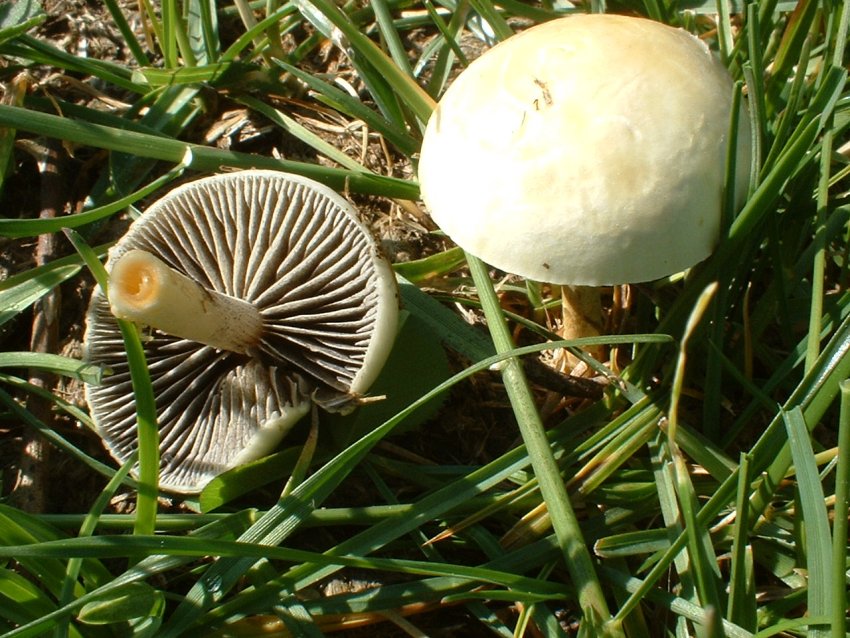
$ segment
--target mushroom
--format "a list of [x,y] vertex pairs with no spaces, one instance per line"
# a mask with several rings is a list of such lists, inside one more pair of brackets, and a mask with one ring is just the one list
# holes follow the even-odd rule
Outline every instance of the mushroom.
[[[448,88],[427,124],[418,170],[422,196],[435,222],[461,247],[498,269],[543,282],[563,285],[563,337],[569,338],[598,334],[602,316],[597,286],[651,281],[683,271],[709,256],[717,242],[721,228],[727,148],[733,103],[733,83],[727,71],[703,42],[686,31],[641,18],[599,14],[565,17],[532,27],[494,47],[469,65]],[[749,120],[742,111],[737,134],[736,196],[741,205],[750,171]]]
[[160,486],[184,494],[198,491],[220,472],[268,453],[314,403],[330,411],[351,411],[375,379],[389,353],[396,334],[398,303],[394,274],[352,206],[329,188],[303,177],[271,171],[246,171],[209,177],[183,185],[153,204],[111,251],[107,266],[110,273],[108,296],[96,288],[88,310],[85,346],[87,359],[110,370],[102,384],[85,387],[94,423],[112,454],[123,463],[137,448],[135,410],[129,368],[116,316],[146,326],[143,342],[154,390],[160,435]]

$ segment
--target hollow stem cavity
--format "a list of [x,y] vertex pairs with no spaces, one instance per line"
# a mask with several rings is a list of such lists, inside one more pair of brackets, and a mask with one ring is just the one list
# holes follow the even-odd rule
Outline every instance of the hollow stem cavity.
[[149,326],[172,336],[187,339],[213,347],[238,353],[245,353],[260,342],[263,328],[262,316],[257,308],[250,303],[206,288],[185,275],[175,270],[149,252],[134,249],[126,252],[116,261],[111,270],[109,296],[112,313],[118,318]]

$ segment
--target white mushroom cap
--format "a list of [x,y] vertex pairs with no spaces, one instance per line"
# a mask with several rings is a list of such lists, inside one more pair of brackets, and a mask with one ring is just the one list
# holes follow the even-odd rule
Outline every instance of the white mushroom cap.
[[[718,240],[733,89],[729,74],[704,43],[687,32],[645,19],[610,15],[580,15],[555,20],[531,28],[497,45],[471,64],[448,89],[428,123],[418,168],[423,197],[436,223],[460,246],[499,269],[545,282],[582,285],[601,285],[654,280],[683,270],[708,257]],[[745,194],[750,164],[748,119],[743,112],[738,134],[738,195]]]
[[[214,296],[259,310],[261,330],[257,344],[227,350],[216,330],[212,345],[146,328],[143,343],[154,390],[160,436],[160,486],[177,492],[196,492],[220,472],[268,453],[309,409],[312,402],[336,411],[349,410],[374,381],[389,353],[396,335],[398,302],[393,271],[351,206],[331,189],[303,177],[271,171],[245,171],[206,178],[179,187],[152,205],[110,252],[108,270],[123,257],[143,251],[154,256],[153,266],[173,270],[178,283],[189,280],[198,284],[208,300]],[[96,427],[114,456],[124,462],[137,447],[136,416],[128,364],[119,327],[101,290],[94,293],[87,318],[86,358],[109,369],[101,385],[85,388]],[[200,324],[204,306],[181,301],[171,302],[179,313],[192,313]],[[178,318],[179,331],[191,331],[193,322]],[[233,323],[238,308],[229,308],[223,321]]]

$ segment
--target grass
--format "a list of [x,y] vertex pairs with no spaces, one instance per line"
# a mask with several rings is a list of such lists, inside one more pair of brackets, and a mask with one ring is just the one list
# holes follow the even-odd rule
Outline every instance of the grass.
[[[64,326],[82,322],[82,293],[109,247],[98,243],[104,230],[180,180],[217,170],[264,167],[300,173],[345,192],[378,220],[401,216],[417,225],[417,183],[410,177],[425,121],[454,69],[467,63],[462,33],[490,44],[511,34],[520,19],[537,23],[565,11],[558,2],[389,0],[341,5],[323,0],[216,3],[163,0],[159,14],[145,1],[138,17],[111,1],[104,3],[115,31],[125,40],[127,55],[100,58],[68,51],[47,39],[44,26],[57,22],[32,1],[0,5],[0,76],[6,87],[0,107],[0,235],[13,272],[0,283],[0,328],[6,327],[0,359],[0,435],[7,450],[36,435],[50,442],[63,467],[89,468],[98,488],[69,498],[61,513],[31,511],[16,501],[8,466],[0,510],[0,632],[9,636],[38,636],[319,635],[336,630],[373,635],[806,636],[846,636],[850,420],[849,165],[846,145],[850,108],[844,64],[850,10],[841,2],[691,2],[686,13],[665,2],[628,2],[616,6],[698,32],[721,56],[746,96],[754,125],[753,183],[742,211],[727,210],[728,227],[714,255],[685,278],[637,286],[627,334],[562,344],[572,347],[602,343],[622,352],[623,369],[598,371],[616,382],[600,401],[569,401],[569,411],[548,411],[542,388],[519,365],[552,347],[542,308],[551,301],[545,288],[492,279],[485,265],[448,244],[397,266],[407,328],[388,376],[388,400],[343,420],[320,416],[319,442],[304,472],[306,430],[297,430],[274,455],[223,475],[182,508],[156,500],[156,440],[142,348],[131,326],[126,332],[143,431],[136,480],[98,449],[94,435],[67,427],[72,420],[92,428],[85,411],[61,391],[74,380],[96,380],[100,371],[19,336],[58,289],[66,296]],[[64,149],[89,172],[75,214],[48,217],[19,193],[40,189],[28,154],[46,145]],[[241,109],[295,151],[282,159],[270,147],[219,148],[200,134],[232,109]],[[480,437],[487,432],[476,455],[428,443],[432,436]],[[63,248],[41,264],[31,261],[36,237],[55,232]],[[330,580],[366,578],[372,585],[327,597],[315,594]],[[463,322],[455,307],[486,315],[493,338]],[[137,504],[130,514],[115,512],[116,495]],[[359,149],[343,145],[351,129],[364,133]]]

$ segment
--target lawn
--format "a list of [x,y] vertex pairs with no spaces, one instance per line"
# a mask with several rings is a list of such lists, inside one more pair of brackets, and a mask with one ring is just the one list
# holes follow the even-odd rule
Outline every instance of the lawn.
[[[0,616],[4,636],[582,636],[662,637],[846,636],[848,600],[848,486],[850,482],[850,155],[846,44],[850,4],[837,2],[590,2],[497,0],[235,1],[12,0],[0,2]],[[752,125],[750,183],[739,208],[728,197],[720,239],[711,257],[689,270],[657,281],[601,289],[606,327],[602,337],[560,338],[561,289],[493,268],[454,244],[432,220],[420,196],[416,167],[427,121],[443,93],[469,62],[514,33],[568,14],[590,11],[642,16],[695,33],[727,68]],[[195,495],[159,490],[158,417],[145,354],[150,329],[130,323],[121,327],[132,379],[138,453],[120,464],[107,453],[87,408],[83,387],[102,383],[112,372],[83,357],[86,312],[111,246],[155,201],[187,181],[242,169],[269,169],[304,176],[328,186],[351,203],[392,264],[401,303],[398,337],[368,402],[346,416],[313,409],[271,453],[218,475]],[[585,375],[577,380],[563,372],[564,347]]]

